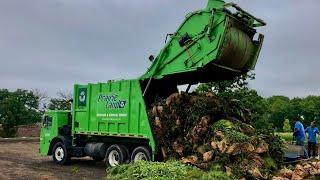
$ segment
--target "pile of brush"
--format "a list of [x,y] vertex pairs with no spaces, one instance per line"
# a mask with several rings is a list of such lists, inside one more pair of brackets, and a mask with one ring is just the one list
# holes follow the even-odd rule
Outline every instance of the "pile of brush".
[[190,164],[202,169],[207,170],[214,166],[220,166],[226,171],[229,176],[241,178],[243,177],[247,178],[264,179],[269,178],[273,171],[277,169],[282,157],[282,143],[280,139],[272,134],[263,134],[256,131],[250,123],[250,111],[244,107],[240,106],[237,100],[224,101],[211,93],[200,94],[174,93],[166,99],[161,99],[154,103],[149,112],[149,116],[157,143],[163,156],[164,160],[173,159],[179,159],[182,163]]
[[319,179],[320,177],[320,161],[318,160],[311,160],[309,161],[308,161],[300,163],[293,167],[284,168],[279,171],[277,175],[273,177],[273,180],[291,180],[312,179]]

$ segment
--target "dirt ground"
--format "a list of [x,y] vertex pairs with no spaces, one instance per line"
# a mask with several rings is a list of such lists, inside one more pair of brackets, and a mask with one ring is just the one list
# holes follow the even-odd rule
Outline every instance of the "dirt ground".
[[49,179],[47,180],[56,179],[105,179],[106,173],[105,168],[102,162],[96,162],[90,159],[90,158],[72,159],[70,165],[66,166],[60,166],[55,164],[52,160],[52,156],[44,157],[40,156],[38,152],[39,147],[39,143],[35,141],[31,142],[23,141],[19,141],[17,142],[0,142],[0,179],[43,179]]

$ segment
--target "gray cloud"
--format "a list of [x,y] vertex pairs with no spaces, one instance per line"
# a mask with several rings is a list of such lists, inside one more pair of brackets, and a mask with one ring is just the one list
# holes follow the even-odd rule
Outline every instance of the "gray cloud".
[[[73,83],[102,82],[112,79],[118,79],[135,78],[143,74],[150,64],[146,58],[151,54],[157,54],[163,46],[166,33],[174,32],[188,12],[205,7],[206,1],[178,0],[107,0],[9,0],[1,0],[0,8],[0,88],[38,88],[48,92],[53,97],[58,90],[72,90]],[[268,21],[268,26],[260,30],[267,36],[256,71],[257,79],[250,83],[252,87],[257,89],[263,95],[282,94],[290,96],[304,96],[310,94],[319,94],[320,84],[320,77],[316,74],[320,63],[318,56],[320,35],[318,35],[320,24],[317,18],[320,14],[317,8],[320,4],[317,0],[302,1],[298,0],[282,0],[258,1],[241,0],[235,1],[245,9]]]

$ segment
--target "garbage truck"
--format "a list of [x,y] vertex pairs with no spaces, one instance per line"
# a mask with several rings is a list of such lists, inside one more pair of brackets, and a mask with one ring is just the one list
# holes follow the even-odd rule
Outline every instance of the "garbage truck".
[[177,87],[181,85],[188,85],[187,92],[191,85],[231,79],[254,69],[263,43],[264,35],[257,32],[257,28],[266,25],[264,21],[247,12],[234,3],[226,3],[222,0],[208,0],[207,6],[201,10],[187,14],[185,19],[175,32],[167,35],[167,41],[165,45],[156,57],[150,56],[151,65],[143,75],[136,79],[114,81],[110,80],[105,82],[74,85],[72,107],[70,111],[55,110],[46,112],[41,130],[39,151],[41,155],[48,156],[52,155],[53,160],[60,165],[68,163],[72,157],[90,157],[97,161],[104,161],[107,166],[116,166],[123,163],[134,162],[141,160],[156,161],[162,157],[156,142],[148,116],[147,111],[156,98],[168,96],[179,91]]

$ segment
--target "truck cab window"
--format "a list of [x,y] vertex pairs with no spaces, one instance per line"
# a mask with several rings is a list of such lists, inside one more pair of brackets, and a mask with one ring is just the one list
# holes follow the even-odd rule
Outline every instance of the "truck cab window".
[[46,127],[51,127],[52,125],[52,117],[46,116],[45,115],[43,125]]

